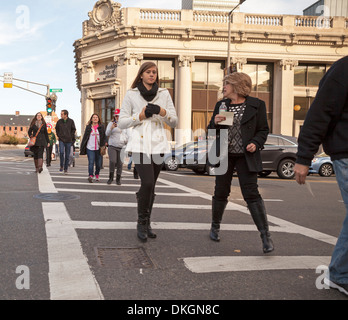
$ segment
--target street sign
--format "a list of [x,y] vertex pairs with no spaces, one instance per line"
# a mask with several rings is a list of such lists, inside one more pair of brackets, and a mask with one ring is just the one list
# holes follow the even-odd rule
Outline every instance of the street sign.
[[52,93],[63,92],[63,89],[50,89],[51,94]]
[[13,73],[7,72],[8,73],[4,73],[4,88],[12,88],[13,86],[12,81],[13,83]]

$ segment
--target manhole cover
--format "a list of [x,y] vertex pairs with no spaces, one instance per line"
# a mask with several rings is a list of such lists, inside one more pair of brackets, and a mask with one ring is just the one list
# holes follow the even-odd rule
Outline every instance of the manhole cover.
[[153,268],[154,265],[151,259],[147,254],[144,248],[102,248],[98,247],[100,248],[96,248],[96,253],[99,264],[104,267],[109,267],[132,268],[146,268]]
[[51,201],[69,201],[76,200],[80,199],[80,197],[76,195],[69,194],[51,193],[40,193],[42,194],[35,195],[34,198],[42,200]]

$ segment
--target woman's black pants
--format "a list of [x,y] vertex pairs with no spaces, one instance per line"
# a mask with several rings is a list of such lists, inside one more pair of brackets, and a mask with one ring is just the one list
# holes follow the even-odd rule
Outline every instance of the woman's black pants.
[[133,160],[135,164],[135,167],[140,177],[141,181],[141,185],[140,189],[137,194],[138,198],[144,200],[142,201],[143,205],[146,201],[146,209],[150,208],[151,202],[154,196],[155,188],[156,183],[161,170],[164,163],[155,163],[153,157],[141,153],[139,154],[133,154]]
[[241,190],[244,200],[248,203],[256,202],[262,199],[258,189],[257,178],[258,180],[258,173],[249,171],[246,160],[244,155],[237,155],[229,154],[228,163],[228,167],[227,172],[223,175],[216,176],[215,190],[214,195],[215,200],[220,201],[227,201],[230,195],[234,169],[237,170],[239,182]]

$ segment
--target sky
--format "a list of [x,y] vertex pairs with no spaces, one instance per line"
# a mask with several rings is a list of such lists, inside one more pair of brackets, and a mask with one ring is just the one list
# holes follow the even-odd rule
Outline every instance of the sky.
[[[63,93],[58,93],[57,110],[58,115],[63,108],[69,110],[71,119],[74,119],[79,133],[81,132],[81,115],[80,92],[76,86],[74,52],[73,42],[82,37],[82,22],[88,19],[88,12],[92,10],[97,0],[18,0],[6,1],[2,0],[0,12],[0,76],[7,72],[12,72],[14,78],[45,84],[49,84],[51,88],[63,89]],[[18,111],[23,115],[32,115],[45,110],[45,98],[18,88],[5,89],[0,81],[0,114],[14,114]],[[304,9],[317,1],[315,0],[248,0],[240,6],[240,12],[270,14],[287,14],[302,15]],[[156,8],[181,10],[181,0],[171,0],[167,1],[159,0],[119,0],[123,7]],[[15,84],[46,95],[46,87],[14,81]]]

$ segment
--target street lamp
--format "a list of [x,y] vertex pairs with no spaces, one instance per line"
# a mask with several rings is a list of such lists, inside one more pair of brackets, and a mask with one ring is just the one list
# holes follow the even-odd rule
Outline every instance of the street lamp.
[[228,58],[228,74],[230,73],[231,61],[230,46],[231,48],[231,23],[233,11],[238,8],[241,4],[242,4],[247,0],[240,0],[238,4],[229,12],[228,19],[228,50],[227,54]]

